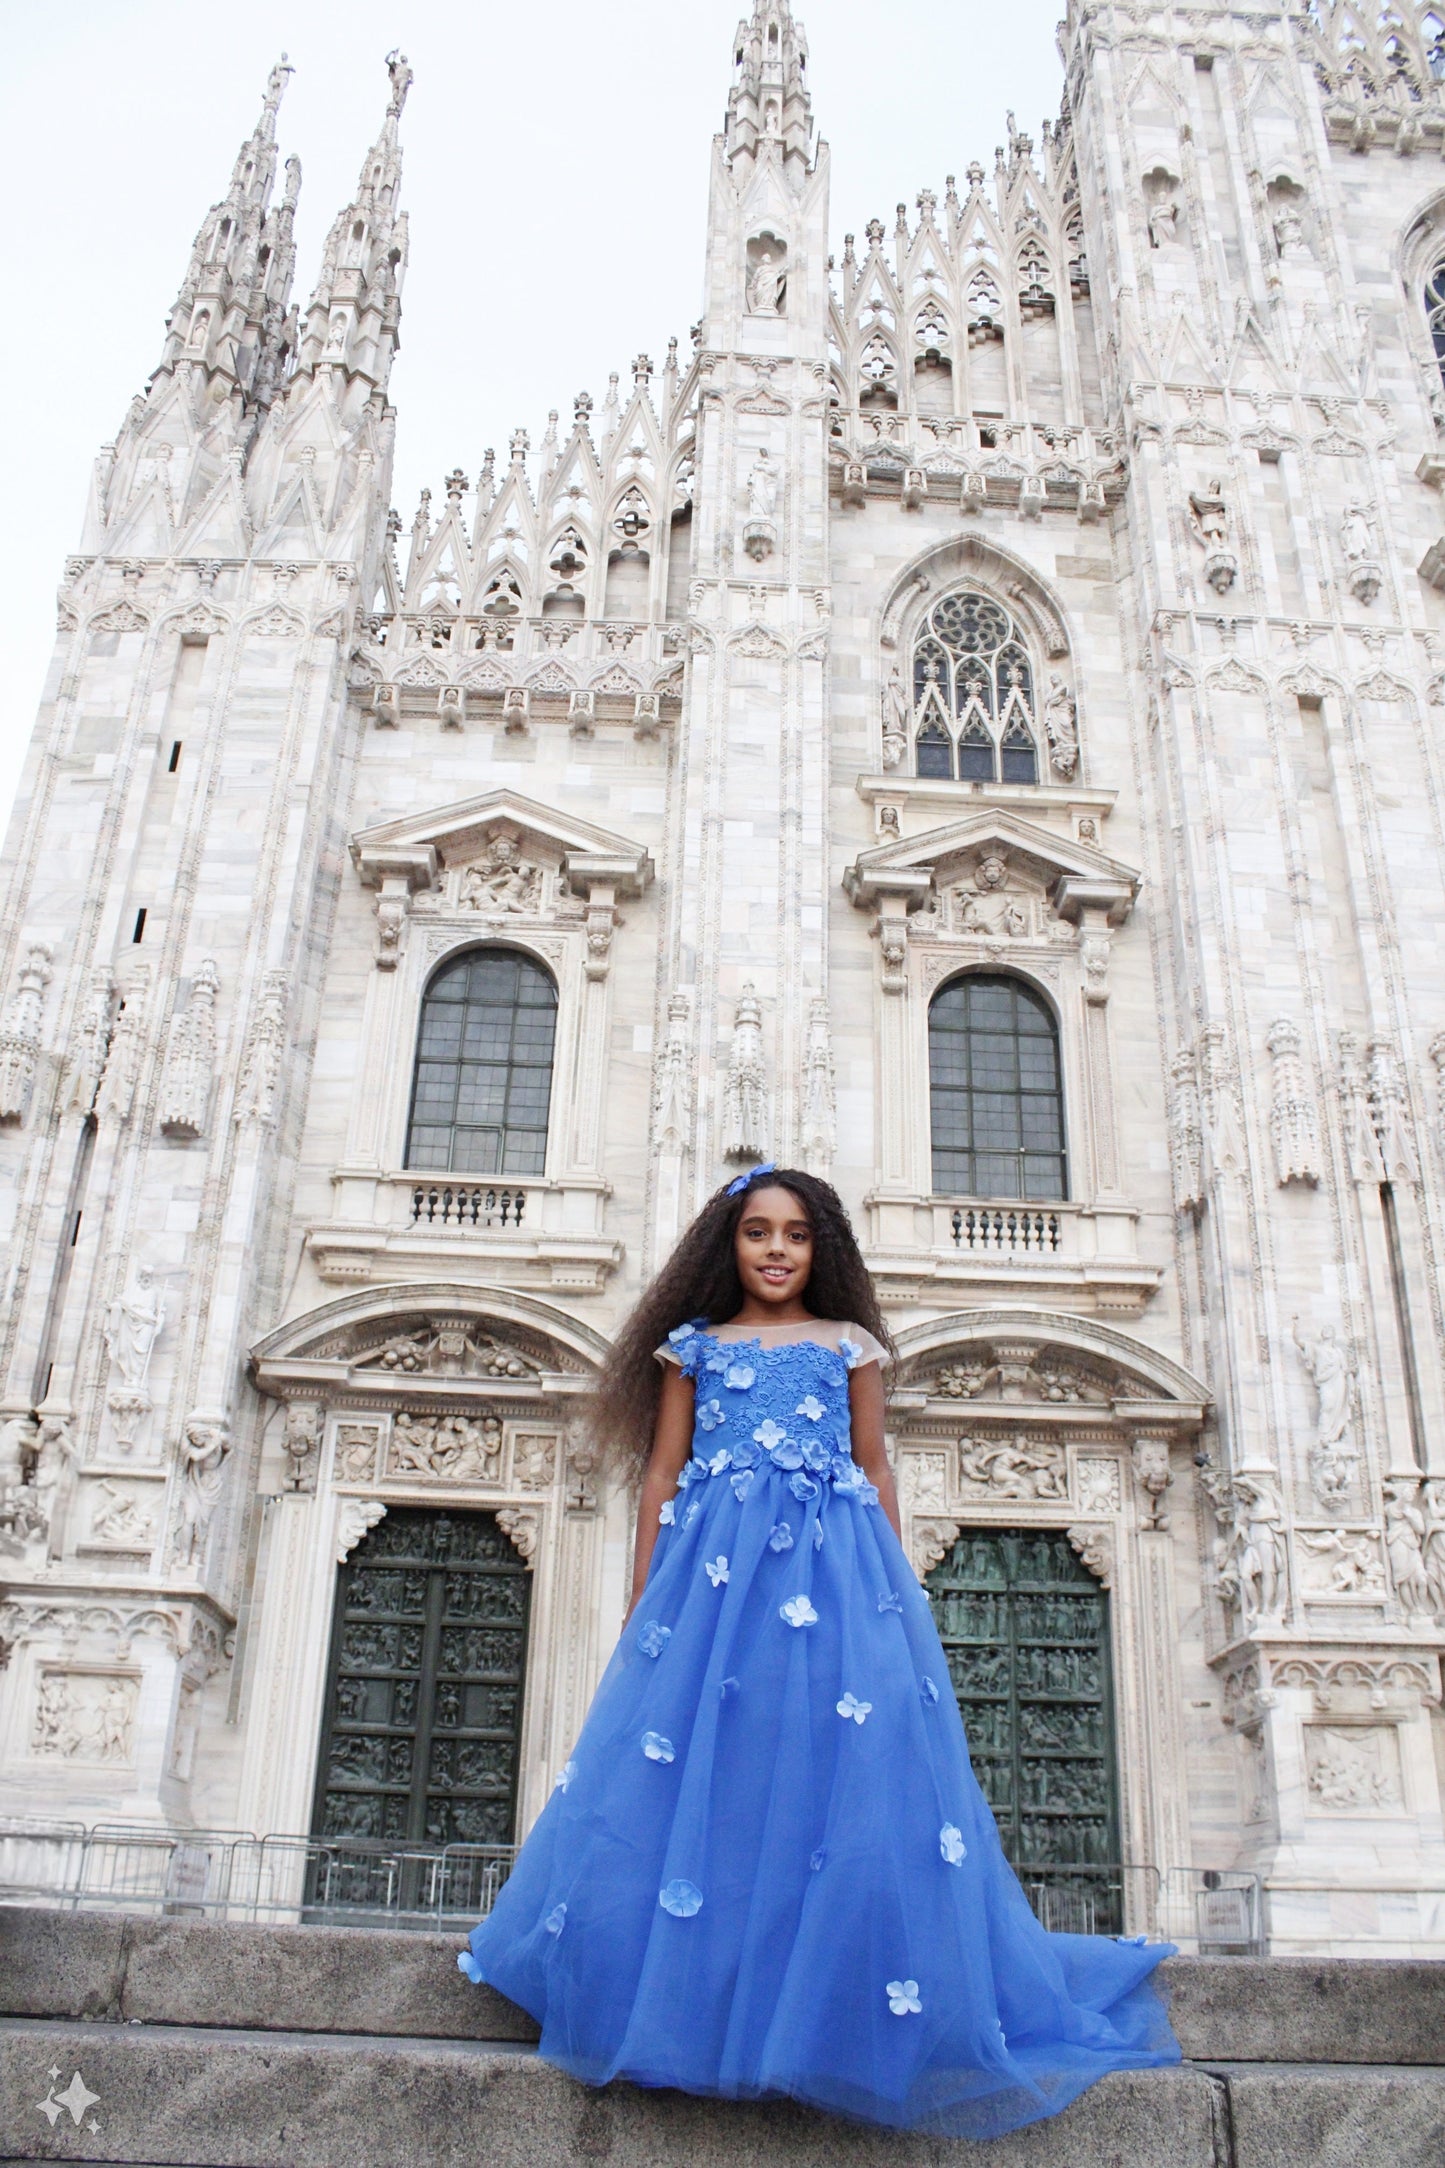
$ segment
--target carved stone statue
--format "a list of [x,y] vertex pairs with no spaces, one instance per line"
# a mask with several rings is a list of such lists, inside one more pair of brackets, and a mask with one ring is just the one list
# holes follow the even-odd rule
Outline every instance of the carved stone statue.
[[1203,490],[1190,492],[1189,501],[1191,526],[1196,537],[1207,551],[1227,549],[1229,543],[1231,513],[1220,482],[1217,478],[1209,481]]
[[1347,563],[1361,562],[1372,556],[1374,545],[1370,527],[1363,507],[1356,502],[1347,507],[1341,522],[1340,535],[1342,553]]
[[1359,1461],[1359,1448],[1350,1433],[1358,1408],[1357,1361],[1352,1350],[1338,1340],[1332,1328],[1325,1326],[1313,1341],[1303,1337],[1297,1316],[1291,1326],[1294,1343],[1315,1387],[1317,1398],[1315,1441],[1309,1455],[1311,1478],[1322,1503],[1336,1505],[1350,1488]]
[[909,701],[899,668],[894,665],[882,694],[883,762],[885,767],[894,767],[900,764],[906,754],[910,721]]
[[123,1292],[106,1309],[102,1329],[111,1360],[122,1385],[133,1392],[143,1392],[154,1347],[165,1323],[166,1313],[160,1282],[152,1267],[139,1261],[133,1264]]
[[1426,1484],[1424,1494],[1429,1510],[1429,1518],[1423,1552],[1423,1561],[1431,1608],[1437,1615],[1445,1613],[1445,1482],[1437,1480]]
[[1177,198],[1170,194],[1158,197],[1150,206],[1147,216],[1150,245],[1157,250],[1176,244],[1180,208]]
[[54,1520],[61,1483],[76,1455],[76,1450],[68,1421],[62,1417],[43,1416],[40,1420],[32,1479],[38,1506],[48,1532],[54,1541],[55,1533]]
[[786,269],[782,260],[765,249],[747,281],[747,310],[751,315],[776,317],[783,314],[786,285]]
[[1310,253],[1305,236],[1303,222],[1298,210],[1290,203],[1281,203],[1273,219],[1273,229],[1277,250],[1281,259],[1292,260],[1307,257]]
[[751,522],[771,524],[775,515],[780,475],[765,446],[759,450],[747,477],[748,515]]
[[1054,771],[1067,780],[1073,778],[1078,759],[1077,709],[1075,699],[1060,675],[1051,674],[1049,691],[1044,702],[1044,721]]
[[1433,1609],[1430,1586],[1425,1564],[1424,1547],[1428,1532],[1426,1518],[1415,1500],[1415,1486],[1410,1480],[1388,1482],[1385,1486],[1384,1530],[1391,1575],[1402,1610],[1412,1616],[1429,1615]]
[[204,1564],[209,1533],[222,1490],[229,1439],[224,1422],[194,1416],[186,1422],[181,1448],[182,1480],[174,1554],[176,1565],[200,1569]]
[[413,73],[404,54],[394,48],[386,57],[386,64],[390,80],[390,96],[387,115],[399,117],[403,109],[408,91],[413,79]]

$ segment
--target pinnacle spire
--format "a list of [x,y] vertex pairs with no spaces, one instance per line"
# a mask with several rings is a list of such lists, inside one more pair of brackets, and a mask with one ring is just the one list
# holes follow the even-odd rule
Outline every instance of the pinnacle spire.
[[340,370],[347,385],[359,379],[370,389],[384,390],[398,339],[401,284],[407,257],[407,218],[397,210],[403,164],[397,128],[414,75],[404,54],[395,49],[385,57],[390,89],[380,132],[365,157],[353,200],[340,211],[328,235],[318,280],[306,309],[300,339],[298,374],[313,375],[325,369]]
[[276,115],[292,69],[285,52],[269,73],[258,123],[238,151],[225,197],[210,209],[195,239],[187,272],[167,321],[166,339],[156,378],[170,377],[183,368],[201,371],[209,384],[219,377],[250,402],[265,404],[284,371],[288,336],[287,309],[295,259],[293,228],[301,177],[300,160],[288,159],[282,200],[274,210],[270,207],[277,165]]
[[740,22],[733,42],[734,72],[727,108],[725,147],[730,162],[756,159],[761,148],[774,143],[785,162],[796,159],[807,167],[811,132],[811,107],[806,78],[808,52],[805,32],[793,17],[787,0],[755,0],[752,17]]

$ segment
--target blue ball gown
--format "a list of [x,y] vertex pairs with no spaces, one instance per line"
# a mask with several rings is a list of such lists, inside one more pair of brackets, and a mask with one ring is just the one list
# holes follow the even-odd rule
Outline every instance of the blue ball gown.
[[575,1748],[493,1908],[457,1962],[538,2019],[541,2055],[590,2085],[615,2079],[734,2099],[785,2096],[877,2124],[980,2139],[1057,2112],[1106,2072],[1176,2063],[1181,2057],[1152,1973],[1170,1946],[1045,1932],[1004,1857],[993,1817],[976,1781],[929,1603],[851,1450],[848,1374],[860,1346],[728,1340],[689,1325],[669,1337],[696,1394],[692,1454],[663,1516],[646,1590],[610,1662]]

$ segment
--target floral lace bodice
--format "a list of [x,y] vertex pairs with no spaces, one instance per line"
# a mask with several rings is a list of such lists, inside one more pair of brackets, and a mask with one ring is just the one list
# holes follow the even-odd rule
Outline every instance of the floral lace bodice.
[[807,1503],[825,1488],[870,1504],[878,1494],[852,1457],[849,1373],[865,1355],[861,1345],[844,1337],[836,1347],[806,1339],[767,1346],[759,1338],[722,1340],[694,1322],[669,1333],[669,1353],[696,1388],[692,1456],[682,1470],[678,1490],[725,1475],[741,1500],[761,1473],[777,1473],[797,1500]]

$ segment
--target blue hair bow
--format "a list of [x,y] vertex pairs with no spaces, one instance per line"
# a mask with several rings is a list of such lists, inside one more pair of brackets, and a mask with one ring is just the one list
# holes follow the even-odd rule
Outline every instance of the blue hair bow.
[[727,1185],[726,1194],[731,1197],[742,1194],[757,1178],[776,1172],[776,1162],[767,1162],[753,1168]]

